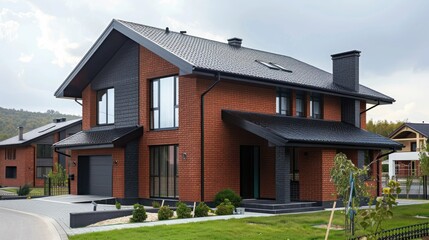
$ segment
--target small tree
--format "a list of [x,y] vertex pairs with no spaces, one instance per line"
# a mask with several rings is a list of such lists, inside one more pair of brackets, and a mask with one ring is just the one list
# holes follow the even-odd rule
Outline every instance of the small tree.
[[67,176],[66,171],[63,167],[63,166],[55,162],[54,169],[52,170],[48,173],[48,177],[52,179],[54,183],[55,184],[59,186],[64,186],[67,180]]
[[406,190],[406,196],[408,200],[409,197],[409,193],[411,189],[412,183],[413,185],[414,176],[410,175],[406,177],[406,184],[405,182]]
[[428,198],[427,189],[427,177],[429,174],[429,156],[428,154],[429,150],[429,146],[427,143],[425,146],[421,148],[419,155],[420,164],[420,168],[421,174],[423,178],[423,198],[426,199]]

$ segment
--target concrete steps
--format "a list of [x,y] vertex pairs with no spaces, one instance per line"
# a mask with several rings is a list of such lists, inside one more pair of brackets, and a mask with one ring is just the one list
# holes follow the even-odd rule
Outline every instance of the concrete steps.
[[263,213],[275,214],[303,212],[318,211],[324,210],[324,208],[319,204],[315,202],[296,202],[281,204],[277,203],[273,200],[244,200],[240,206],[245,208],[245,211]]

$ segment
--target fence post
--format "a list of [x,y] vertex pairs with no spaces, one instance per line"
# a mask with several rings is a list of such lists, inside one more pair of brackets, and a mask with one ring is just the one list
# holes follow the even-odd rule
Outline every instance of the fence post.
[[69,174],[68,179],[68,194],[72,193],[71,192],[71,182],[70,184],[71,180],[71,176]]
[[51,196],[51,178],[48,177],[48,195]]

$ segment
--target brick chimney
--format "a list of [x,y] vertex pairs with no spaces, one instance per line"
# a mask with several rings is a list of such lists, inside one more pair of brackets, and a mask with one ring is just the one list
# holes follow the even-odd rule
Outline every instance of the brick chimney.
[[18,140],[20,141],[24,140],[23,137],[24,131],[24,127],[23,126],[19,126],[18,129]]
[[345,88],[352,91],[359,92],[359,58],[361,52],[356,50],[351,51],[345,52],[331,55],[333,63],[333,82],[337,85]]

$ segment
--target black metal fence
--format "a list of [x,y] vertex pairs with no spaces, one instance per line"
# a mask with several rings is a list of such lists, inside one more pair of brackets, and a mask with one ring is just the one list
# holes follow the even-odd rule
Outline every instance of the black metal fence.
[[44,195],[47,196],[52,196],[69,194],[70,192],[70,181],[67,179],[61,179],[49,177],[46,177],[44,183]]
[[[371,236],[375,236],[375,239],[380,240],[408,240],[421,238],[429,236],[429,222],[424,223],[412,225],[411,225],[403,227],[385,230],[378,232]],[[351,240],[355,240],[366,239],[367,236],[357,236],[359,237],[348,238]]]

